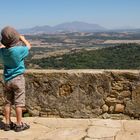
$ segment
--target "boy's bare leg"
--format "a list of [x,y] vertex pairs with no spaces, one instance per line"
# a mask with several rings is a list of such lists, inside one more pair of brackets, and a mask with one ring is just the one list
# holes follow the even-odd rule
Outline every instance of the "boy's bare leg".
[[16,113],[17,125],[21,125],[22,121],[22,107],[18,106],[16,106]]
[[10,116],[11,118],[11,106],[12,105],[8,104],[4,106],[4,111],[6,124],[10,124],[11,120]]

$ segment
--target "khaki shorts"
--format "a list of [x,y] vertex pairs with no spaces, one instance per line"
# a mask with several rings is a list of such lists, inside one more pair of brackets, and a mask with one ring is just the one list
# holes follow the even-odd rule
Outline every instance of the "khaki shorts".
[[12,79],[5,83],[4,90],[5,103],[6,105],[8,104],[18,106],[25,106],[25,80],[23,75],[20,75]]

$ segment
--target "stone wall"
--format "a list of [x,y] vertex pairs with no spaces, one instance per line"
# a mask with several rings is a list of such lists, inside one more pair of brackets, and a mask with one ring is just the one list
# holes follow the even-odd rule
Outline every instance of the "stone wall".
[[[126,119],[140,119],[140,71],[136,70],[28,70],[25,75],[26,81],[26,107],[30,115],[35,116],[51,117],[74,118],[103,118]],[[2,88],[3,84],[1,79],[0,81],[0,98],[1,96],[0,105],[1,107],[0,112],[2,113],[3,98],[2,93],[3,93]],[[2,80],[2,72],[0,72],[0,76]]]

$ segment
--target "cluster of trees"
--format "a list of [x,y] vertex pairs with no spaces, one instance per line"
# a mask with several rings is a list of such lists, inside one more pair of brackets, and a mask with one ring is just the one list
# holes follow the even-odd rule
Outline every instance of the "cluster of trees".
[[109,47],[95,50],[89,51],[84,50],[80,52],[62,55],[62,56],[46,58],[27,61],[30,63],[37,65],[41,68],[46,69],[50,68],[55,69],[139,69],[140,67],[140,45],[136,44],[123,44],[113,47]]

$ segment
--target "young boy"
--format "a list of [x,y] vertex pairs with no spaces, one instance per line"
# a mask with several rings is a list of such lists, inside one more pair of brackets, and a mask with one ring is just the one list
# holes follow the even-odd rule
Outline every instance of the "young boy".
[[[5,104],[4,109],[5,121],[6,121],[4,129],[6,131],[13,129],[17,132],[19,132],[28,129],[30,126],[27,124],[22,122],[22,109],[25,105],[25,86],[24,71],[25,73],[24,59],[28,54],[31,47],[30,43],[13,28],[8,26],[1,31],[1,42],[2,44],[0,48],[0,60],[1,60],[4,67],[4,78],[5,84],[4,88]],[[10,118],[11,110],[11,105],[15,105],[16,116],[17,122],[16,124],[13,123]],[[21,44],[21,43],[25,45],[23,47]]]

